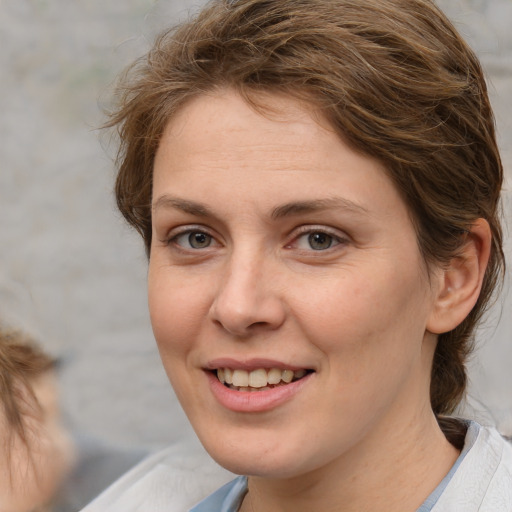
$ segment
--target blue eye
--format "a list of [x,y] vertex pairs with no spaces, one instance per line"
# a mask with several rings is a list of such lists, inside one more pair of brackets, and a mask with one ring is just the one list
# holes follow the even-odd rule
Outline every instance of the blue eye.
[[188,249],[202,249],[210,247],[212,243],[213,239],[210,235],[204,232],[200,231],[189,231],[178,235],[172,239],[173,242],[182,247]]

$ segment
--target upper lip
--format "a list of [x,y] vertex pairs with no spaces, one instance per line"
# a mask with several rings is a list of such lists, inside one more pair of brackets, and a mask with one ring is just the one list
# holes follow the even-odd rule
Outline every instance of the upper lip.
[[265,358],[254,358],[239,360],[228,357],[221,358],[217,358],[209,361],[204,367],[204,369],[212,371],[221,368],[239,369],[242,370],[250,371],[262,368],[269,369],[273,368],[286,369],[294,371],[306,369],[313,369],[307,366],[287,363],[282,361]]

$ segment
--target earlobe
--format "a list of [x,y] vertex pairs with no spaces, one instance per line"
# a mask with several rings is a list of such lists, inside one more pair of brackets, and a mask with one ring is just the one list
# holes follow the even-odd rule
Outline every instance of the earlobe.
[[459,254],[450,261],[448,267],[439,271],[439,283],[434,306],[427,325],[427,330],[435,334],[439,334],[451,331],[459,325],[471,311],[478,299],[490,254],[491,240],[491,233],[489,225],[485,219],[479,218],[474,223],[466,236],[466,240]]

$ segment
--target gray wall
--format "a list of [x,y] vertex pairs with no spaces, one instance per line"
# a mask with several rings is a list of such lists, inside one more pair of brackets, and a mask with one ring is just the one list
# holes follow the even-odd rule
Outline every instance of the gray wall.
[[[63,359],[61,378],[64,411],[73,429],[91,434],[116,445],[159,446],[190,435],[189,427],[175,400],[159,362],[148,320],[145,290],[146,265],[140,241],[124,225],[113,206],[111,188],[114,170],[104,140],[101,145],[96,127],[101,123],[101,104],[111,81],[123,66],[144,51],[158,29],[173,23],[199,3],[190,1],[114,0],[3,0],[0,9],[0,317],[25,328],[39,337],[48,349]],[[448,11],[480,55],[489,75],[508,178],[508,190],[512,182],[512,30],[512,0],[445,1]],[[510,295],[500,325],[487,328],[481,335],[481,348],[472,366],[474,406],[481,416],[488,408],[501,426],[512,432],[512,347],[511,302]],[[510,238],[506,249],[512,261]],[[507,217],[511,217],[510,192]]]

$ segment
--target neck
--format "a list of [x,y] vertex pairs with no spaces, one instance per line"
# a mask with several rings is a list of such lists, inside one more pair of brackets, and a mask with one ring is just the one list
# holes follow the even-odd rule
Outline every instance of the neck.
[[[416,511],[448,472],[460,453],[445,439],[429,406],[421,418],[416,416],[398,427],[383,426],[385,436],[381,432],[367,438],[342,456],[323,467],[310,473],[287,479],[267,479],[260,477],[249,477],[249,490],[239,512],[261,512],[271,510],[282,512],[298,512],[316,510],[327,512],[363,512],[378,509],[389,510]],[[386,444],[381,443],[381,439],[386,439]]]

